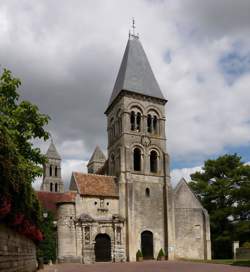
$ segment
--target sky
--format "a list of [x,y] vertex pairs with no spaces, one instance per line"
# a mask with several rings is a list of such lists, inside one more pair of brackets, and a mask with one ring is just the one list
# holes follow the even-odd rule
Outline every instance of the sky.
[[[166,105],[166,123],[167,149],[171,158],[171,172],[173,185],[183,176],[188,180],[190,173],[200,170],[205,160],[215,158],[226,153],[238,153],[246,163],[250,161],[250,15],[250,0],[211,0],[207,1],[193,0],[130,0],[126,1],[114,0],[74,0],[70,1],[40,0],[33,1],[23,0],[0,0],[0,68],[8,68],[23,82],[20,91],[22,99],[27,99],[38,105],[41,112],[48,114],[51,118],[48,128],[63,159],[62,168],[64,182],[68,183],[72,171],[86,171],[86,164],[97,144],[105,151],[107,146],[106,119],[104,112],[111,94],[126,45],[132,17],[135,18],[137,32],[162,91],[168,101]],[[46,152],[50,142],[35,141],[34,145]],[[39,179],[34,186],[39,187]]]

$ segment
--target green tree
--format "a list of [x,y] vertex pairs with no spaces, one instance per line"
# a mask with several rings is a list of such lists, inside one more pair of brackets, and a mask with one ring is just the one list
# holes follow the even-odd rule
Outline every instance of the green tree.
[[190,185],[197,196],[210,215],[211,231],[212,248],[213,258],[232,258],[232,240],[240,240],[240,242],[244,242],[250,239],[250,166],[243,163],[238,155],[234,154],[235,155],[225,155],[213,160],[209,160],[205,161],[202,171],[192,174]]
[[[31,141],[37,138],[47,140],[49,135],[44,126],[48,123],[49,117],[39,112],[38,107],[27,101],[20,101],[18,92],[17,91],[21,84],[20,80],[12,76],[11,72],[5,69],[0,77],[0,181],[0,210],[4,211],[4,207],[1,207],[1,203],[9,202],[11,206],[11,212],[3,219],[6,221],[13,221],[13,216],[18,215],[24,215],[26,219],[36,225],[40,224],[41,218],[40,206],[32,187],[32,183],[36,177],[42,174],[42,169],[40,165],[45,162],[45,156],[42,155],[40,149],[34,147]],[[21,217],[20,216],[14,220],[18,221]]]
[[54,262],[56,259],[56,246],[57,248],[56,241],[56,235],[55,226],[54,224],[55,220],[53,214],[49,212],[44,212],[47,216],[43,218],[42,223],[41,221],[40,227],[44,235],[44,240],[39,243],[38,248],[38,257],[43,257],[44,261],[44,263],[48,263],[51,259]]

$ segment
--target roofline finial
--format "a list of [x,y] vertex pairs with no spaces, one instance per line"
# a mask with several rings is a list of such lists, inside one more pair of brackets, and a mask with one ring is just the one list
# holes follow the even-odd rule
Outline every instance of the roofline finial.
[[129,38],[134,38],[139,39],[139,33],[136,34],[135,31],[136,27],[135,23],[135,19],[136,18],[132,17],[132,34],[130,30],[129,31]]

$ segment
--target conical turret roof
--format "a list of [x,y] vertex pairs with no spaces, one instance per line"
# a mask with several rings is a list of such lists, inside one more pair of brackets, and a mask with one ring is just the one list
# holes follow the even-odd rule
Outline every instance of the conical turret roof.
[[94,162],[94,161],[97,162],[102,162],[106,161],[106,158],[104,154],[100,148],[101,147],[97,146],[96,147],[89,161],[89,163]]
[[46,156],[48,158],[58,159],[60,160],[61,158],[52,140],[50,144],[50,145],[47,151]]
[[154,75],[149,62],[141,44],[137,36],[131,35],[128,41],[119,71],[109,103],[108,108],[114,100],[120,93],[123,90],[145,95],[165,100],[157,81]]

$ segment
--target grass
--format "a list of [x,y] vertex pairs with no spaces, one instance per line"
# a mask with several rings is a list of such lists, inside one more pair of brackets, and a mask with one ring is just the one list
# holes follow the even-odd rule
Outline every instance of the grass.
[[236,261],[232,259],[215,259],[211,260],[184,260],[187,261],[203,263],[207,263],[222,264],[237,266],[243,266],[250,267],[250,260],[238,260]]

